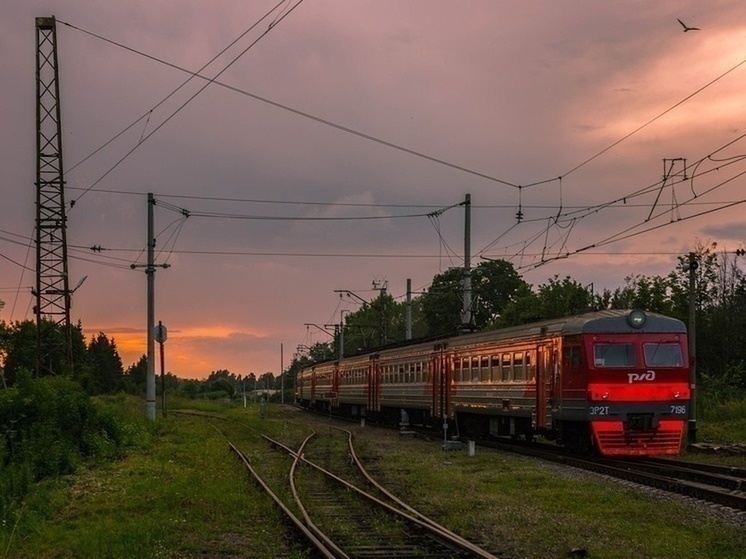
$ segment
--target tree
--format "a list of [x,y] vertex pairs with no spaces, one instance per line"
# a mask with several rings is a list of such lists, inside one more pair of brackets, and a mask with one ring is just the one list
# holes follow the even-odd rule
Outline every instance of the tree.
[[4,375],[8,386],[13,386],[20,372],[24,370],[31,372],[36,370],[36,324],[30,320],[20,321],[5,326],[3,334],[3,343],[5,355],[4,362]]
[[88,362],[90,370],[91,386],[88,391],[93,394],[116,392],[121,387],[121,383],[124,372],[121,358],[118,353],[114,339],[110,340],[102,331],[96,336],[92,337],[88,349]]
[[[508,306],[516,302],[521,296],[525,296],[530,286],[519,275],[512,264],[504,260],[481,262],[471,273],[472,299],[472,313],[473,325],[478,329],[494,327],[500,323],[500,317]],[[462,309],[463,305],[463,268],[452,268],[434,278],[430,288],[422,298],[422,312],[428,327],[429,336],[455,332],[463,323]]]
[[609,308],[618,309],[630,309],[634,308],[669,315],[673,313],[673,305],[671,297],[672,289],[671,279],[658,276],[633,275],[625,278],[625,287],[617,288],[610,297],[608,301]]
[[[349,355],[381,346],[398,339],[399,333],[398,331],[403,325],[399,307],[391,295],[381,291],[378,297],[369,303],[365,303],[356,311],[345,316],[344,335],[345,353]],[[338,349],[332,355],[338,355]],[[403,337],[403,329],[400,337]]]
[[536,292],[525,286],[520,286],[514,300],[507,305],[502,320],[497,322],[499,326],[511,326],[536,321],[562,317],[587,312],[593,308],[593,296],[585,287],[568,276],[560,281],[556,274],[553,278],[549,278],[548,283],[540,285]]
[[475,309],[473,310],[475,325],[481,328],[495,325],[507,306],[515,301],[529,286],[518,273],[511,262],[503,260],[494,260],[481,263],[476,267],[472,276],[472,286]]
[[270,390],[275,388],[275,379],[274,374],[270,372],[266,372],[260,376],[257,382],[257,389],[262,390]]
[[130,365],[125,372],[125,384],[127,387],[127,392],[138,394],[142,394],[146,391],[147,377],[147,356],[143,354],[137,362]]
[[436,335],[454,333],[462,323],[461,313],[463,301],[463,268],[452,268],[435,276],[430,287],[422,297],[422,310],[427,327],[429,335]]

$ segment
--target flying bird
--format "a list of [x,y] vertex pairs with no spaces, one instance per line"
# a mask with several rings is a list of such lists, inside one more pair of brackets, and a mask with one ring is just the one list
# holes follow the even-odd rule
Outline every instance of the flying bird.
[[684,32],[686,32],[694,30],[700,30],[699,28],[693,27],[689,27],[683,22],[679,19],[677,17],[677,20],[681,25],[684,29]]

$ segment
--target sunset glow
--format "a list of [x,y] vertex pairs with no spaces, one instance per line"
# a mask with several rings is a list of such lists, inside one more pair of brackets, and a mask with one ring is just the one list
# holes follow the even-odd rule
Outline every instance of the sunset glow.
[[[331,338],[328,327],[376,296],[383,281],[397,301],[404,301],[407,278],[420,293],[438,273],[463,264],[465,194],[472,197],[471,262],[506,257],[532,285],[567,275],[598,290],[618,288],[630,274],[667,275],[698,241],[732,251],[744,244],[744,204],[726,208],[723,201],[744,202],[744,183],[746,63],[723,76],[746,58],[746,29],[741,1],[633,3],[531,1],[515,3],[480,0],[467,5],[443,0],[308,2],[268,29],[266,22],[243,36],[275,4],[264,2],[194,0],[186,11],[177,0],[90,3],[79,0],[6,2],[0,24],[1,93],[8,110],[1,133],[0,165],[4,170],[0,259],[2,321],[31,319],[35,261],[33,242],[35,199],[34,17],[54,14],[57,19],[71,278],[89,277],[73,297],[72,317],[82,322],[87,339],[101,331],[114,339],[126,368],[145,354],[147,193],[154,193],[156,319],[168,326],[167,369],[180,377],[203,378],[218,368],[241,374],[281,371],[302,348]],[[659,187],[666,158],[687,159],[687,181]],[[237,43],[201,72],[214,82],[189,77],[239,37]],[[701,30],[683,33],[678,18]],[[339,296],[346,289],[359,298]]]

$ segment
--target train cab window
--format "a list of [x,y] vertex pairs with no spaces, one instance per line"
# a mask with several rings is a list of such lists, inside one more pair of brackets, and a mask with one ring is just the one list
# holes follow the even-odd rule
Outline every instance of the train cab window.
[[645,343],[643,346],[646,366],[651,367],[679,367],[683,366],[683,356],[681,346],[677,343]]
[[507,381],[511,380],[512,374],[512,359],[511,361],[512,354],[507,353],[502,354],[501,377],[501,381]]
[[594,365],[598,368],[603,368],[626,367],[636,366],[636,360],[635,356],[634,345],[630,343],[598,343],[594,345]]
[[513,365],[513,380],[520,381],[525,380],[524,359],[524,354],[521,352],[517,352],[514,354]]
[[490,361],[488,356],[481,356],[480,373],[480,380],[483,382],[489,382],[491,378],[490,369]]

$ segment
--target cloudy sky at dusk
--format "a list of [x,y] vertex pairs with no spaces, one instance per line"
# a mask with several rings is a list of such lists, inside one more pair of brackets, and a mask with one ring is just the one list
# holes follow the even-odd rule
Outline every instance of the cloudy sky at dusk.
[[[434,275],[463,263],[464,196],[471,193],[473,264],[488,258],[507,258],[534,286],[567,275],[598,290],[618,288],[630,274],[666,275],[699,240],[733,252],[746,242],[746,9],[742,1],[576,1],[312,0],[284,2],[257,0],[140,0],[93,2],[78,0],[0,0],[0,147],[0,298],[6,302],[0,320],[33,319],[35,184],[35,16],[57,17],[66,198],[76,203],[68,212],[71,287],[88,276],[73,298],[72,319],[82,321],[87,337],[100,331],[115,339],[126,367],[145,353],[146,278],[129,264],[145,262],[147,192],[156,197],[157,263],[171,266],[156,272],[156,318],[168,326],[167,369],[179,376],[201,378],[222,367],[238,374],[279,372],[281,343],[286,367],[299,346],[329,339],[314,326],[339,322],[340,311],[358,309],[357,302],[334,291],[349,290],[365,300],[375,298],[374,282],[402,301],[408,277],[417,291],[428,286]],[[676,19],[701,30],[686,32]]]

